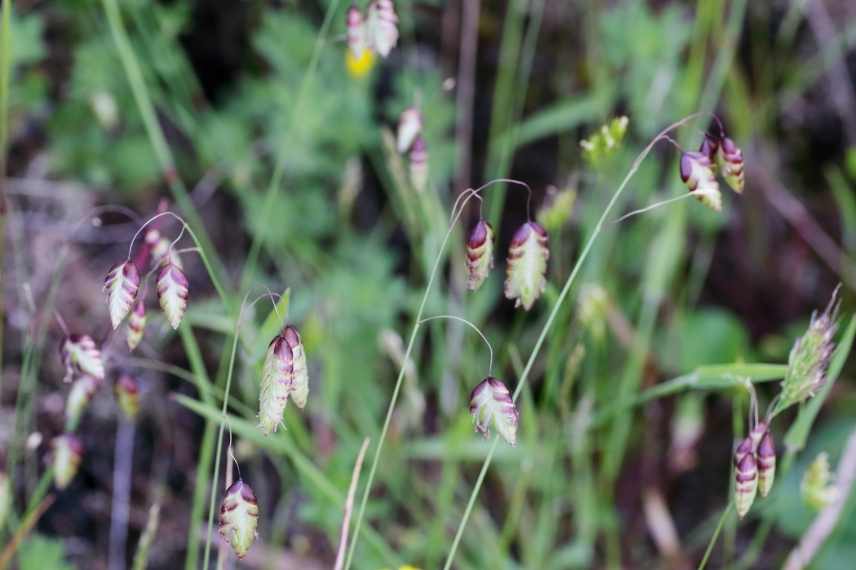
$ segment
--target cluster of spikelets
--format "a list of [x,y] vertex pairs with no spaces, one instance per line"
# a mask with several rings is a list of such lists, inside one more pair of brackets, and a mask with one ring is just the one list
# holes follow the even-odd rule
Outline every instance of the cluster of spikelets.
[[399,37],[398,26],[398,17],[392,0],[372,0],[368,5],[364,13],[354,3],[349,7],[346,14],[347,36],[346,66],[352,77],[360,78],[366,75],[373,67],[376,54],[385,59],[397,43]]
[[814,510],[819,511],[829,505],[839,497],[839,490],[833,479],[830,467],[829,458],[827,452],[821,452],[807,469],[801,482],[801,493],[804,503]]
[[680,160],[680,176],[690,192],[703,204],[718,212],[722,210],[722,197],[715,174],[719,171],[727,185],[738,194],[743,192],[745,178],[744,173],[743,155],[732,139],[728,138],[720,125],[719,134],[705,133],[703,140],[697,152],[683,151]]
[[[116,330],[127,317],[128,322],[125,338],[129,350],[133,351],[141,343],[146,325],[145,288],[147,277],[157,273],[157,300],[172,328],[178,328],[187,306],[188,284],[179,255],[173,248],[173,243],[153,227],[144,227],[140,231],[146,230],[143,243],[133,260],[129,257],[109,270],[104,281],[107,307],[112,328]],[[107,370],[101,348],[89,334],[67,333],[60,346],[60,354],[65,370],[64,382],[71,384],[65,406],[66,421],[65,432],[52,441],[52,461],[55,485],[61,489],[65,489],[76,475],[84,453],[83,444],[75,432],[87,407],[106,379]],[[116,401],[126,419],[134,420],[139,411],[140,388],[136,377],[122,372],[114,384]],[[146,270],[147,274],[141,280],[141,273]]]
[[[835,346],[833,339],[837,328],[838,294],[837,288],[826,310],[821,315],[813,314],[807,331],[794,344],[790,354],[787,372],[781,383],[780,392],[771,405],[764,421],[755,421],[748,436],[738,444],[734,453],[735,475],[735,504],[738,515],[742,517],[748,513],[758,493],[765,498],[772,487],[776,466],[776,452],[774,440],[770,427],[772,420],[778,413],[815,395],[825,382],[830,359]],[[817,492],[809,493],[814,498],[825,496],[826,480],[821,484],[816,482],[821,478],[816,476],[807,487]],[[752,391],[752,408],[758,408]],[[822,465],[816,471],[822,471]]]

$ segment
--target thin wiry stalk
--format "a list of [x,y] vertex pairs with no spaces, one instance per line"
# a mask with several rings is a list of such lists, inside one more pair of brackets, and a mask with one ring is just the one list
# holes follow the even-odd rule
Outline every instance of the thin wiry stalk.
[[[114,43],[122,64],[152,147],[159,162],[165,179],[179,207],[188,220],[189,224],[199,235],[203,250],[216,252],[185,186],[177,174],[174,157],[159,122],[139,63],[125,29],[116,0],[101,0]],[[218,277],[212,280],[219,283],[226,274],[222,261],[215,255],[210,273]],[[232,298],[226,298],[225,305],[227,309],[232,307]]]
[[350,566],[358,540],[362,521],[379,460],[405,374],[406,364],[409,360],[421,325],[425,307],[429,299],[432,288],[445,255],[446,247],[458,221],[463,213],[468,202],[480,192],[494,184],[503,183],[519,184],[528,188],[526,184],[515,180],[502,178],[493,180],[474,190],[468,190],[462,193],[456,201],[453,208],[451,221],[435,258],[423,296],[415,317],[414,323],[400,369],[387,410],[386,415],[360,504],[355,524],[354,537],[349,549],[345,564],[345,570]]
[[[653,139],[636,158],[627,174],[609,201],[591,235],[575,264],[564,285],[544,325],[522,373],[513,395],[515,403],[526,382],[547,335],[581,268],[605,224],[608,217],[630,180],[635,174],[644,160],[659,141],[670,132],[695,119],[700,114],[694,113],[668,126]],[[454,539],[447,559],[444,568],[448,570],[451,566],[466,525],[488,469],[492,461],[498,443],[499,435],[495,437],[469,499]]]
[[222,407],[223,419],[220,423],[215,456],[215,463],[210,495],[208,519],[208,528],[206,534],[203,569],[207,570],[209,565],[214,513],[218,488],[218,480],[226,413],[229,397],[239,336],[239,331],[245,305],[249,296],[249,292],[244,298],[238,315],[236,319],[227,371],[226,383]]
[[703,570],[706,566],[719,535],[726,519],[731,510],[734,505],[733,501],[730,501],[724,510],[720,518],[716,528],[710,540],[703,557],[698,567],[698,570]]
[[340,541],[334,566],[334,570],[341,570],[343,566],[348,542],[348,535],[355,494],[364,458],[366,452],[370,441],[369,438],[365,438],[358,454],[355,464],[344,508],[344,516],[341,531]]
[[113,570],[121,570],[126,567],[126,559],[125,555],[127,539],[132,470],[133,466],[133,449],[135,429],[135,425],[132,420],[121,417],[116,435],[114,456],[113,497],[111,508],[108,561],[108,569]]

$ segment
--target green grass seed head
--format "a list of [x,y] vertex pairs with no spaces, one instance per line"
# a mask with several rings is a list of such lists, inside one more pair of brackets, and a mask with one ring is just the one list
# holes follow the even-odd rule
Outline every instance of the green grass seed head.
[[98,380],[105,380],[105,368],[100,349],[89,335],[83,334],[71,334],[65,338],[61,347],[61,356],[66,369],[64,382],[71,382],[76,374],[88,375]]
[[481,287],[494,265],[494,232],[492,227],[485,219],[480,219],[473,228],[469,236],[466,247],[467,279],[467,288],[472,291]]
[[187,308],[189,292],[189,283],[187,278],[179,265],[174,259],[174,255],[168,255],[163,261],[157,280],[157,294],[160,306],[173,329],[178,328]]
[[716,154],[717,163],[728,186],[738,193],[742,193],[745,181],[744,172],[744,162],[742,150],[735,144],[733,140],[727,137],[723,137],[718,146]]
[[758,486],[758,468],[751,437],[747,437],[738,446],[735,452],[735,504],[738,516],[742,518],[748,513],[756,497]]
[[506,386],[499,379],[492,377],[487,377],[471,391],[469,410],[472,416],[475,429],[485,437],[489,437],[491,427],[495,428],[502,438],[512,446],[516,445],[516,436],[519,419],[519,413]]
[[294,372],[294,359],[292,350],[285,337],[280,334],[273,339],[268,348],[263,366],[259,398],[259,427],[264,435],[269,435],[277,430],[282,421],[284,412],[292,387]]
[[309,391],[308,370],[304,346],[298,331],[293,325],[287,325],[283,330],[282,335],[292,352],[292,379],[290,385],[290,395],[298,408],[304,408],[307,402]]
[[817,511],[821,510],[836,499],[838,492],[837,487],[833,484],[828,455],[825,451],[818,454],[818,455],[806,471],[801,482],[801,492],[802,498],[806,505]]
[[107,294],[108,309],[113,329],[117,329],[119,325],[130,312],[138,291],[140,283],[140,276],[135,264],[129,260],[112,267],[104,280],[104,289]]
[[510,245],[507,261],[507,275],[505,285],[505,297],[515,301],[515,307],[522,306],[527,312],[544,291],[546,284],[546,272],[549,255],[548,236],[546,230],[537,223],[530,221],[522,225],[514,235]]
[[690,191],[701,203],[717,212],[721,211],[722,203],[720,189],[713,170],[713,163],[706,155],[699,152],[683,152],[680,161],[680,177]]
[[129,351],[134,351],[144,337],[145,327],[147,318],[145,306],[143,299],[137,299],[136,303],[129,316],[126,334],[126,340]]
[[828,365],[835,346],[834,337],[837,327],[837,316],[839,304],[837,289],[823,314],[812,316],[808,329],[794,344],[790,352],[787,372],[781,384],[781,402],[778,408],[783,409],[791,405],[802,402],[815,395],[825,382]]
[[139,413],[140,407],[140,388],[139,383],[136,378],[128,374],[122,374],[118,379],[115,386],[115,392],[119,408],[128,421],[133,421]]
[[259,513],[259,509],[256,498],[250,486],[239,479],[228,488],[221,503],[219,521],[219,532],[229,544],[238,558],[242,558],[246,555],[256,539]]
[[78,424],[83,413],[100,385],[100,381],[89,375],[82,375],[73,382],[66,401],[66,423],[67,429],[74,429]]

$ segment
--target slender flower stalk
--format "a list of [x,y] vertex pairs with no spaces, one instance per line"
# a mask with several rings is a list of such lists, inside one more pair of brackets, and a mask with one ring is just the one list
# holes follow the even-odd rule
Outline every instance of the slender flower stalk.
[[[549,332],[582,267],[616,204],[643,161],[658,142],[662,140],[672,131],[699,117],[702,113],[697,113],[688,116],[668,126],[652,139],[633,162],[630,169],[616,190],[605,208],[565,282],[531,352],[512,397],[515,402],[525,386],[531,371]],[[451,568],[465,528],[495,453],[499,439],[497,435],[483,464],[457,530],[444,566],[445,570]]]

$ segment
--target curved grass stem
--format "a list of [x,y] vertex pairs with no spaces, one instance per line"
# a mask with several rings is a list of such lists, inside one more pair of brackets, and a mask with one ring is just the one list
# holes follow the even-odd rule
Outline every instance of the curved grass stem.
[[[603,228],[612,210],[628,184],[655,145],[669,133],[698,117],[701,113],[694,113],[670,125],[656,135],[636,158],[627,174],[611,198],[564,284],[558,297],[541,331],[524,369],[513,395],[513,400],[516,401],[527,381],[535,361],[552,326],[581,268]],[[445,564],[443,569],[448,570],[451,566],[475,501],[483,483],[486,472],[492,461],[497,445],[498,436],[495,435],[493,444],[485,460],[463,516],[457,530]]]

